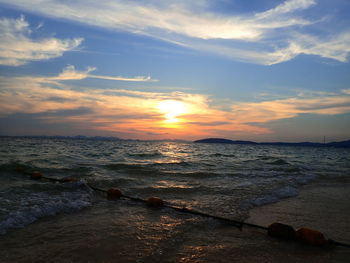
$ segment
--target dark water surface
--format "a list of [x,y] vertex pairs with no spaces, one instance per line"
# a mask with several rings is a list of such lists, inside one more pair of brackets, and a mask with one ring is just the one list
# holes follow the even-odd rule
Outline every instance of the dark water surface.
[[[128,195],[143,198],[158,196],[170,203],[217,215],[240,220],[247,219],[251,208],[279,201],[284,198],[297,196],[301,186],[319,180],[335,180],[350,176],[350,149],[246,145],[204,144],[169,142],[108,141],[65,139],[0,138],[0,234],[9,240],[6,244],[17,251],[16,260],[26,262],[26,254],[44,261],[55,252],[57,261],[79,262],[154,262],[156,258],[165,263],[165,253],[170,262],[203,262],[189,256],[205,254],[207,259],[217,260],[217,249],[223,249],[228,241],[231,246],[254,246],[260,242],[259,237],[251,237],[237,231],[229,231],[230,227],[211,220],[180,214],[176,211],[148,208],[130,201],[109,202],[86,186],[86,182],[104,189],[116,187]],[[14,170],[20,165],[28,171],[40,171],[47,177],[63,178],[68,176],[78,178],[78,182],[61,184],[42,180],[34,181]],[[40,245],[33,256],[29,250],[36,241]],[[233,262],[223,256],[216,262]],[[119,256],[119,261],[107,260],[111,256]],[[198,240],[204,244],[198,247]]]

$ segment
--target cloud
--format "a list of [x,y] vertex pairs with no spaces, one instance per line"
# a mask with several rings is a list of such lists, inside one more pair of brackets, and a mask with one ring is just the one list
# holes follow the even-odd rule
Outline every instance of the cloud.
[[[29,2],[24,0],[0,0],[0,2],[28,11],[39,13],[52,17],[68,19],[77,22],[109,29],[145,35],[171,42],[175,44],[201,51],[215,53],[232,59],[247,62],[269,65],[287,61],[300,54],[311,54],[346,62],[349,54],[349,30],[340,31],[337,27],[330,22],[323,19],[328,13],[316,14],[318,20],[311,20],[309,15],[303,15],[303,10],[309,10],[318,3],[314,0],[287,0],[267,10],[238,14],[232,14],[219,12],[212,9],[213,1],[162,1],[158,0],[146,1],[115,1],[109,0],[97,2],[78,0],[68,3],[56,0],[33,0]],[[322,26],[330,29],[327,34],[318,30],[314,30],[313,26],[322,22]],[[313,32],[319,31],[318,36]]]
[[350,95],[350,89],[345,89],[341,90],[341,92],[345,94]]
[[348,62],[348,57],[350,53],[350,32],[342,32],[341,34],[335,35],[326,39],[322,39],[318,37],[306,34],[294,33],[293,40],[288,41],[288,45],[284,48],[278,49],[272,52],[261,53],[259,54],[254,54],[250,59],[247,55],[247,59],[261,61],[262,64],[270,65],[287,61],[301,54],[312,55],[316,55],[322,57],[336,60],[340,62]]
[[23,16],[17,19],[5,18],[0,18],[0,65],[15,66],[24,65],[30,61],[45,60],[62,56],[64,52],[76,50],[83,40],[82,38],[67,39],[47,38],[37,39],[31,38],[31,31],[28,24]]
[[[303,93],[283,99],[266,100],[258,102],[245,102],[225,101],[232,106],[224,109],[216,106],[217,102],[213,99],[206,95],[184,92],[155,92],[120,89],[82,89],[76,90],[67,84],[63,84],[58,87],[40,78],[19,77],[15,78],[0,77],[0,118],[9,122],[19,114],[40,122],[42,126],[46,122],[46,128],[56,135],[59,122],[63,128],[67,126],[97,134],[106,133],[129,138],[138,138],[151,139],[150,134],[163,134],[168,138],[193,138],[213,136],[240,136],[244,138],[255,135],[268,134],[274,132],[267,126],[272,121],[295,118],[303,114],[334,115],[350,113],[350,98],[348,89],[331,93],[319,92]],[[176,116],[177,121],[172,124],[167,121],[166,113],[162,112],[159,107],[163,102],[168,100],[181,102],[184,110]],[[28,127],[22,126],[21,130],[24,134]],[[160,139],[155,135],[154,139]],[[5,124],[3,130],[7,129]],[[92,69],[87,68],[86,72]]]
[[[1,77],[0,82],[0,118],[10,123],[12,118],[24,114],[31,119],[40,120],[41,125],[46,122],[46,130],[54,129],[52,133],[57,133],[57,123],[68,126],[93,131],[97,134],[108,133],[131,138],[149,138],[150,134],[163,134],[169,138],[188,138],[198,136],[213,136],[214,127],[224,131],[230,131],[259,133],[268,132],[267,129],[250,125],[235,123],[227,120],[227,112],[212,108],[208,96],[181,92],[154,92],[119,90],[84,89],[75,90],[66,85],[56,88],[48,83],[36,78],[9,78]],[[160,103],[169,100],[181,101],[187,111],[177,116],[178,122],[174,123],[168,123],[165,114],[159,110]],[[24,134],[28,127],[22,127],[22,131]]]
[[98,75],[88,74],[91,72],[96,70],[96,67],[87,67],[85,71],[80,71],[76,70],[74,65],[68,65],[58,76],[41,78],[44,81],[48,81],[55,80],[53,81],[75,80],[80,80],[88,78],[92,78],[110,80],[124,81],[139,82],[155,82],[159,80],[152,79],[150,76],[138,76],[131,78],[124,77],[120,76],[110,76]]
[[97,69],[94,67],[87,67],[85,71],[78,71],[76,70],[74,65],[68,65],[67,67],[63,69],[62,73],[55,77],[46,78],[44,79],[61,80],[79,80],[84,79],[88,77],[90,72],[91,72]]
[[256,17],[260,18],[265,18],[277,16],[282,15],[293,12],[299,10],[307,9],[311,6],[316,4],[316,0],[288,0],[274,8],[264,12],[256,14]]
[[296,54],[300,53],[313,55],[317,55],[322,57],[329,58],[343,62],[347,62],[348,60],[347,58],[350,52],[350,32],[345,32],[333,36],[324,41],[316,37],[309,35],[297,34],[296,38],[298,41],[291,42],[290,46],[287,48]]
[[266,12],[254,14],[256,16],[230,16],[217,14],[203,8],[203,1],[199,6],[194,4],[176,4],[176,2],[166,5],[162,5],[160,1],[151,1],[147,4],[137,3],[133,1],[114,1],[108,0],[97,3],[86,3],[86,1],[78,0],[68,5],[61,1],[51,0],[43,2],[42,0],[33,0],[29,5],[26,1],[20,0],[13,0],[9,1],[3,0],[2,2],[23,8],[27,10],[43,13],[50,16],[64,18],[94,25],[104,27],[137,33],[150,34],[156,36],[161,32],[155,33],[157,29],[163,30],[174,33],[202,39],[239,39],[241,40],[258,38],[262,34],[264,30],[308,23],[307,21],[300,19],[284,17],[283,19],[277,16],[310,6],[314,1],[289,0],[273,9]]
[[248,103],[238,103],[232,107],[232,118],[239,122],[246,123],[266,123],[271,121],[296,117],[301,114],[337,115],[338,114],[342,114],[350,112],[350,96],[345,96],[339,92],[338,94],[329,96],[307,97],[294,97],[285,99]]

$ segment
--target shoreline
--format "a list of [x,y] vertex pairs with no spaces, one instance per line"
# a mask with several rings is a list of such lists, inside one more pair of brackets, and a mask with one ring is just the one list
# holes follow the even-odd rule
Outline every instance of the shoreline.
[[[246,227],[241,231],[235,227],[212,219],[186,215],[166,209],[150,208],[130,202],[107,202],[97,197],[95,205],[71,214],[62,214],[41,219],[24,228],[14,230],[0,238],[0,258],[5,262],[151,262],[211,262],[215,263],[242,262],[246,263],[263,262],[276,262],[293,263],[297,262],[326,263],[335,263],[350,262],[350,248],[336,247],[327,249],[269,237],[264,230]],[[343,178],[330,181],[320,180],[302,187],[298,196],[282,200],[276,203],[254,208],[250,211],[250,218],[245,222],[267,225],[277,221],[291,225],[296,228],[302,226],[316,229],[324,233],[326,237],[341,242],[349,243],[350,237],[349,225],[350,209],[342,210],[349,207],[350,179]]]
[[332,180],[324,180],[320,179],[310,184],[302,186],[299,190],[299,194],[294,197],[283,199],[276,203],[269,204],[251,209],[249,218],[246,220],[247,222],[267,226],[275,222],[288,224],[296,228],[305,227],[317,230],[325,234],[326,237],[340,242],[350,243],[350,178],[344,177]]

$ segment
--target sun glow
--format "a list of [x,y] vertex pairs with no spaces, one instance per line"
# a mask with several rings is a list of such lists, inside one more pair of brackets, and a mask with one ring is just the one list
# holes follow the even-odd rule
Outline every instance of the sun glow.
[[183,114],[187,112],[186,107],[184,103],[180,101],[172,100],[164,100],[166,101],[161,101],[158,105],[158,109],[159,109],[161,113],[163,113],[166,120],[166,122],[172,123],[179,122],[179,118],[178,117]]

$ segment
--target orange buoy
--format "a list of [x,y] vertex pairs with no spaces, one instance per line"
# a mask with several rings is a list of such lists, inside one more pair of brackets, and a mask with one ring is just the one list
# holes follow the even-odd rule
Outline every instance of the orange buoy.
[[15,168],[15,171],[20,173],[24,173],[25,171],[25,169],[23,167],[19,166]]
[[149,199],[148,197],[147,204],[149,206],[155,206],[153,207],[159,206],[163,206],[164,203],[163,200],[157,197],[150,197]]
[[116,188],[112,188],[108,190],[107,193],[107,199],[110,200],[114,200],[120,198],[122,196],[122,192],[118,189]]
[[328,241],[327,241],[322,233],[316,230],[305,228],[301,228],[296,231],[296,236],[297,240],[301,241],[308,244],[315,245],[324,245],[328,243]]
[[296,232],[294,228],[291,226],[285,224],[279,223],[274,223],[269,226],[268,227],[268,235],[274,237],[290,240],[294,240],[296,236]]
[[60,180],[62,182],[74,182],[79,181],[75,178],[70,177],[66,177]]
[[43,175],[41,172],[35,171],[33,172],[32,172],[30,176],[31,176],[31,179],[41,179]]

